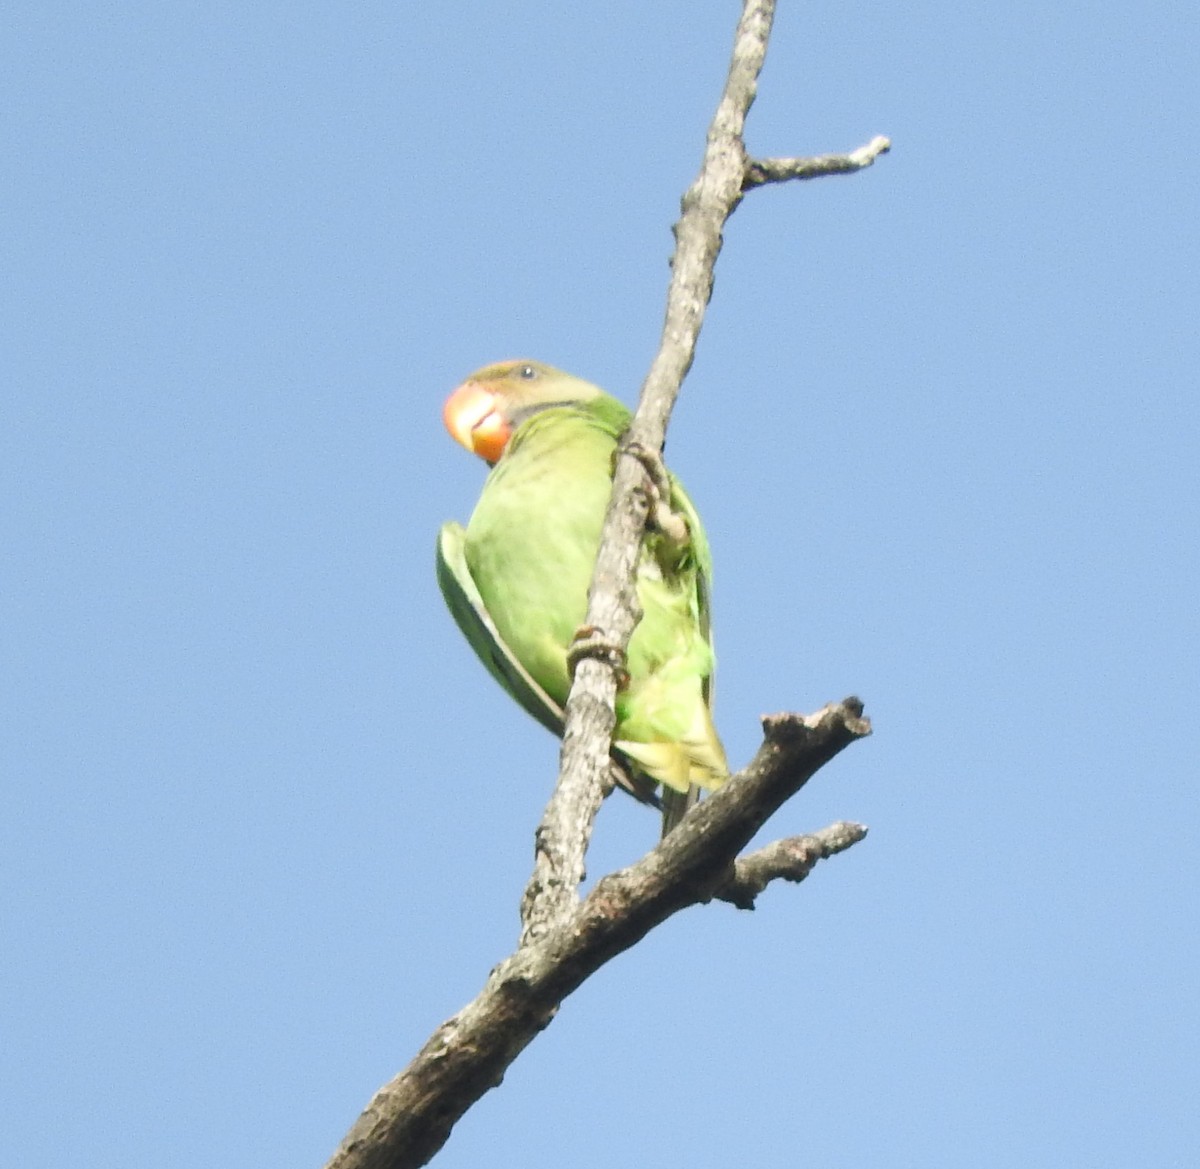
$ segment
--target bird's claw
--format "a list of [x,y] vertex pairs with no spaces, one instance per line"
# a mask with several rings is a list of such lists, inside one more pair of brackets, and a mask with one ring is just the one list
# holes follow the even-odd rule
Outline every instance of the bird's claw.
[[621,449],[638,460],[650,481],[649,500],[649,521],[676,549],[687,545],[690,535],[686,519],[670,507],[672,489],[669,475],[660,453],[635,442],[629,442]]
[[626,664],[626,656],[622,649],[607,639],[602,630],[590,625],[584,625],[577,630],[567,651],[566,660],[569,673],[573,680],[577,667],[581,661],[588,658],[600,661],[606,664],[613,670],[619,690],[628,687],[630,677]]

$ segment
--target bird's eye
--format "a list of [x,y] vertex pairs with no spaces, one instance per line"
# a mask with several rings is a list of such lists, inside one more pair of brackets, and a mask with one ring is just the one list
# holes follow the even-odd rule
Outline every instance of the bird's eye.
[[526,380],[532,380],[538,376],[538,372],[532,365],[526,364],[519,367],[518,372],[519,377]]

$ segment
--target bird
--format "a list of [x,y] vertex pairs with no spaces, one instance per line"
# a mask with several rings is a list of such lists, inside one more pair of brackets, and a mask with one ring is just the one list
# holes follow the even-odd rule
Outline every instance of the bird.
[[[437,546],[437,579],[452,616],[484,666],[515,700],[545,727],[560,736],[571,679],[570,647],[586,621],[587,597],[611,489],[618,442],[632,421],[628,407],[591,383],[533,359],[515,359],[487,365],[469,376],[446,400],[442,418],[452,438],[491,467],[466,529],[452,520],[441,526]],[[655,455],[649,462],[652,506],[636,569],[636,591],[642,615],[631,636],[616,698],[613,750],[623,788],[649,802],[660,784],[664,836],[678,824],[703,789],[717,789],[730,775],[726,755],[712,719],[714,659],[710,617],[711,555],[695,506]]]

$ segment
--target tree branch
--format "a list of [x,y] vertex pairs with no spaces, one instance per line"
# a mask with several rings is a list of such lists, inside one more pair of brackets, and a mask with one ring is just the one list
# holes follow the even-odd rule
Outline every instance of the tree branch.
[[[774,13],[774,0],[746,0],[737,29],[727,82],[709,130],[702,168],[682,200],[682,214],[674,229],[676,244],[661,344],[644,383],[636,415],[624,441],[660,452],[670,411],[692,361],[705,310],[711,294],[715,262],[722,243],[722,228],[741,198],[747,159],[742,137],[746,115],[754,99]],[[524,939],[532,939],[564,920],[578,902],[578,888],[584,876],[584,859],[601,793],[615,722],[616,671],[610,661],[585,659],[579,662],[566,709],[559,781],[537,833],[534,873],[523,898]],[[622,452],[615,467],[613,488],[592,583],[586,623],[623,652],[639,616],[633,582],[648,506],[641,461]]]
[[803,881],[819,861],[843,851],[865,838],[868,830],[863,824],[838,822],[813,834],[782,839],[735,861],[731,877],[714,891],[714,898],[726,901],[738,908],[752,910],[757,897],[771,881],[780,879],[795,883]]
[[812,836],[777,843],[738,862],[738,854],[772,814],[820,768],[847,745],[871,731],[857,699],[848,699],[809,716],[777,715],[764,720],[764,742],[750,765],[689,813],[680,826],[632,866],[602,878],[566,919],[520,948],[495,968],[477,998],[440,1026],[408,1068],[378,1092],[345,1139],[327,1169],[407,1169],[426,1164],[447,1139],[453,1125],[484,1092],[499,1084],[507,1067],[554,1016],[561,1001],[604,964],[642,939],[650,930],[683,908],[717,897],[748,907],[771,879],[801,880],[819,859],[848,847],[866,833],[859,825],[836,825]]
[[742,139],[746,117],[754,99],[774,16],[775,0],[745,0],[736,32],[727,83],[710,127],[701,171],[682,198],[682,215],[674,228],[676,243],[660,347],[643,385],[636,416],[621,445],[589,597],[586,625],[591,641],[603,649],[578,661],[566,710],[559,780],[536,834],[535,867],[522,899],[523,944],[563,921],[577,904],[594,819],[602,802],[613,731],[620,660],[640,615],[634,584],[638,554],[649,505],[642,461],[627,451],[631,446],[661,452],[669,415],[692,361],[713,281],[724,225],[749,189],[760,184],[863,169],[891,145],[882,135],[850,154],[803,159],[749,160]]
[[758,186],[794,180],[805,180],[839,174],[854,173],[873,164],[878,157],[890,150],[892,142],[884,136],[877,136],[868,143],[848,153],[842,154],[829,154],[807,157],[753,159],[748,162],[743,182],[743,191],[748,191]]
[[326,1169],[407,1169],[425,1164],[445,1142],[454,1124],[482,1094],[499,1083],[509,1064],[553,1017],[563,999],[611,958],[637,943],[649,930],[687,906],[718,899],[746,909],[772,880],[801,881],[820,860],[851,846],[867,834],[862,825],[839,823],[814,834],[777,842],[739,860],[739,854],[777,809],[844,746],[871,732],[858,699],[848,699],[807,717],[788,713],[764,718],[764,742],[751,764],[693,809],[671,833],[634,865],[602,878],[582,901],[579,894],[594,818],[612,783],[610,754],[618,673],[639,612],[633,580],[649,502],[643,462],[630,448],[661,452],[670,411],[692,362],[722,242],[722,229],[746,191],[760,184],[863,168],[888,147],[881,137],[850,155],[791,160],[748,160],[743,141],[744,122],[755,95],[774,12],[774,0],[744,0],[725,89],[710,127],[701,171],[682,199],[661,343],[642,388],[637,415],[618,449],[613,488],[589,596],[587,644],[574,647],[578,662],[566,713],[559,782],[537,830],[535,868],[522,899],[522,938],[516,952],[496,966],[478,997],[439,1027],[407,1068],[376,1094]]

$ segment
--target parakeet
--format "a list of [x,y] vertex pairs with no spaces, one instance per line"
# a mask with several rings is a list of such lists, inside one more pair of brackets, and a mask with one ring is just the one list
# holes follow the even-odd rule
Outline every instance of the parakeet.
[[[566,652],[586,616],[588,591],[611,487],[617,441],[632,419],[627,407],[594,385],[534,360],[514,360],[487,366],[469,377],[449,398],[442,414],[452,437],[493,467],[466,529],[451,521],[442,526],[438,543],[438,580],[453,617],[483,663],[525,710],[558,735],[571,681]],[[714,659],[710,631],[710,555],[705,535],[690,500],[673,476],[668,476],[669,498],[658,501],[668,523],[649,523],[639,556],[636,587],[643,614],[631,638],[627,655],[628,682],[617,693],[613,754],[632,768],[634,793],[645,795],[646,779],[662,785],[665,833],[682,817],[700,788],[715,789],[729,776],[726,756],[711,717]]]

